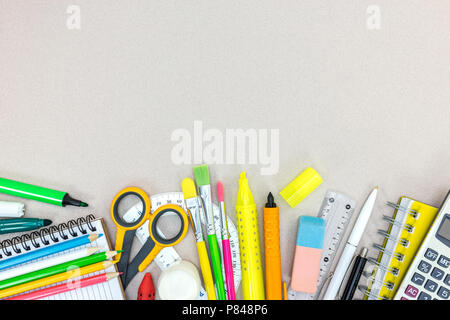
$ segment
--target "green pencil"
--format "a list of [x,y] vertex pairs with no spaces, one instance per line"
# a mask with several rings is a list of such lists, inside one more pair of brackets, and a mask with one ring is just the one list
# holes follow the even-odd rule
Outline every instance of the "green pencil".
[[105,261],[114,256],[119,252],[123,252],[121,250],[119,251],[111,251],[98,253],[93,255],[77,259],[60,264],[25,274],[4,280],[0,282],[0,290],[6,289],[15,286],[47,277],[79,268],[99,262]]

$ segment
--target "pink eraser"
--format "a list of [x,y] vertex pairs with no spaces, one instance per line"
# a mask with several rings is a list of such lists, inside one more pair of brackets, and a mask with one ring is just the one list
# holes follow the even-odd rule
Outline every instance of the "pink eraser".
[[321,218],[306,216],[300,216],[299,223],[296,247],[292,271],[291,283],[291,287],[293,290],[312,294],[316,292],[320,266],[325,228],[325,221]]

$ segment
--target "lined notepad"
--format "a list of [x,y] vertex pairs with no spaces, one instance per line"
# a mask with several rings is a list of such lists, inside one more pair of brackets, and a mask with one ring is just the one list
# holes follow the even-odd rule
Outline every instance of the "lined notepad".
[[437,208],[431,206],[407,197],[401,197],[398,202],[388,229],[385,233],[385,238],[380,248],[380,252],[375,262],[376,266],[372,273],[371,279],[364,299],[393,299],[394,295],[419,247],[422,240],[437,213]]
[[[37,249],[35,244],[39,244],[40,248],[55,244],[54,239],[58,239],[58,243],[70,240],[82,235],[81,230],[85,230],[87,234],[97,233],[104,235],[89,244],[64,251],[28,262],[31,263],[41,260],[75,251],[83,248],[92,247],[99,247],[99,252],[112,250],[106,230],[103,223],[103,219],[88,220],[89,223],[84,220],[78,219],[76,223],[70,226],[72,232],[67,228],[65,229],[58,225],[59,231],[55,228],[48,228],[48,233],[41,231],[41,236],[50,243],[45,245],[40,236],[34,236],[32,241],[30,237],[25,242],[24,236],[21,237],[22,241],[14,245],[4,246],[3,253],[1,260],[22,254]],[[41,300],[125,300],[125,296],[119,276],[106,282],[47,297]],[[84,278],[107,272],[117,272],[116,264],[108,268],[98,272],[92,273],[70,280],[73,283],[78,279]],[[61,284],[66,282],[61,282],[33,290],[33,291]],[[62,238],[60,231],[67,236],[67,240]],[[10,257],[5,257],[5,251],[11,253]],[[2,242],[4,243],[13,242],[12,239]],[[21,267],[23,264],[11,268],[11,269]],[[28,250],[23,250],[27,247],[31,248]],[[65,223],[63,227],[68,226]]]

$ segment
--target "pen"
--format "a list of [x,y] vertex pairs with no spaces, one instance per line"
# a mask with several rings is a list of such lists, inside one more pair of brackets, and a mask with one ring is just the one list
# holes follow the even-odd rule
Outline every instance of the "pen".
[[281,266],[280,240],[279,223],[279,210],[275,202],[272,193],[269,193],[266,204],[263,211],[264,223],[264,237],[265,259],[265,269],[266,291],[266,300],[282,300],[282,289]]
[[330,282],[323,299],[326,300],[334,300],[338,292],[344,277],[353,257],[369,219],[373,209],[377,195],[378,187],[377,187],[370,193],[361,210],[356,222],[348,239],[343,252],[338,263]]
[[51,225],[52,221],[47,219],[29,218],[16,218],[12,219],[0,219],[0,234],[12,233],[17,232],[21,232],[33,230],[46,226]]
[[341,300],[352,300],[355,291],[367,261],[367,255],[368,249],[364,247],[361,251],[360,255],[357,256],[349,278],[343,293]]
[[66,192],[54,190],[38,186],[25,183],[3,178],[0,178],[0,193],[3,193],[15,196],[39,201],[47,203],[64,207],[64,206],[69,205],[83,207],[87,207],[88,204],[79,200],[74,199]]

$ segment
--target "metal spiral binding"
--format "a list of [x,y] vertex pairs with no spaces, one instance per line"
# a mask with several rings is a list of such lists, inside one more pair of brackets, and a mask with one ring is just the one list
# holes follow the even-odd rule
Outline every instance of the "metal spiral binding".
[[403,239],[393,240],[391,234],[383,230],[380,229],[376,232],[379,234],[383,236],[384,236],[384,238],[390,241],[395,241],[400,244],[404,247],[408,247],[409,245],[409,240],[405,239],[401,238]]
[[400,253],[388,250],[381,245],[374,243],[372,246],[382,252],[394,257],[399,261],[403,261],[404,257],[404,255]]
[[399,272],[399,269],[395,268],[390,268],[390,267],[380,263],[375,258],[369,257],[367,261],[375,265],[380,269],[385,272],[389,272],[395,276],[397,276]]
[[[5,240],[0,243],[1,250],[6,257],[12,256],[13,252],[19,254],[25,251],[31,251],[33,246],[35,249],[39,248],[43,245],[46,246],[60,241],[69,239],[68,233],[73,237],[77,237],[79,232],[82,234],[87,234],[87,230],[82,226],[87,224],[87,228],[92,232],[96,232],[96,228],[91,223],[95,218],[94,214],[90,214],[85,217],[81,217],[75,220],[70,220],[66,223],[62,223],[56,226],[51,226],[46,228],[42,228],[38,231],[34,231],[28,234],[24,234],[20,236],[16,236]],[[4,258],[0,253],[0,259]],[[40,243],[36,240],[40,238]]]
[[[381,272],[388,272],[397,277],[400,271],[400,269],[383,264],[375,258],[369,257],[368,262],[375,265]],[[410,233],[414,233],[414,226],[410,224],[405,224],[398,221],[394,218],[383,214],[383,220],[388,221],[391,225],[399,228],[405,230]],[[409,209],[408,207],[402,206],[396,203],[388,201],[386,204],[390,207],[398,211],[411,215],[414,219],[418,219],[420,213],[416,210]],[[363,273],[369,280],[371,284],[388,288],[390,290],[394,289],[395,284],[391,282],[387,282],[380,280],[376,280],[375,276],[377,271],[375,271],[371,274]],[[404,254],[387,249],[382,245],[374,243],[373,247],[383,253],[395,258],[400,262],[404,260]],[[392,241],[401,245],[405,248],[409,246],[409,240],[403,238],[399,239],[394,239],[392,235],[388,232],[383,230],[378,230],[377,233],[383,236],[388,241]],[[387,299],[387,297],[382,297],[374,293],[367,287],[357,287],[363,291],[366,296],[372,299]]]
[[407,207],[401,206],[400,205],[393,202],[388,201],[387,204],[389,206],[395,209],[396,210],[401,211],[407,213],[411,215],[416,219],[419,217],[420,213],[416,210],[408,209]]
[[409,224],[404,224],[398,221],[397,221],[391,217],[384,215],[383,216],[383,220],[390,222],[391,224],[403,229],[411,233],[414,231],[414,226],[413,226]]
[[368,288],[367,286],[359,285],[357,288],[367,296],[372,299],[374,299],[389,300],[386,297],[378,295],[373,294]]
[[376,285],[385,287],[390,290],[393,290],[395,285],[393,282],[387,281],[376,280],[374,275],[372,275],[367,279],[370,279],[372,284],[376,284]]

